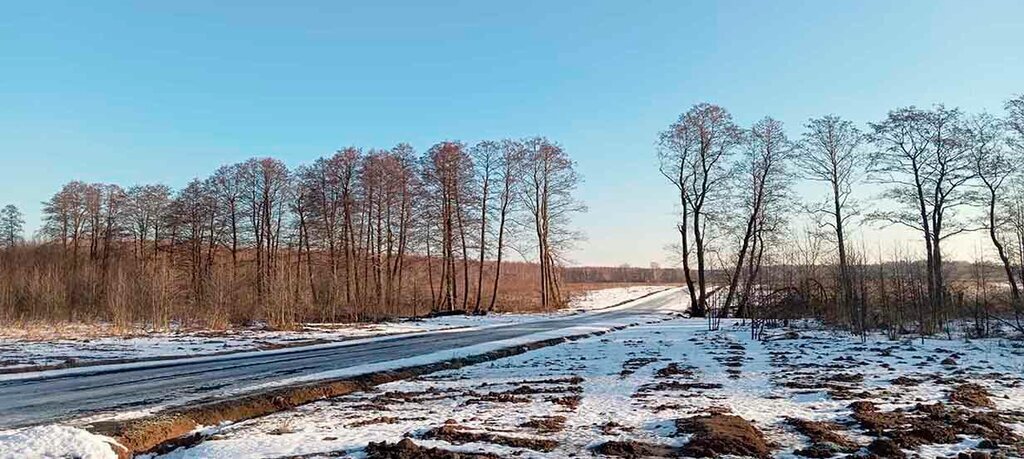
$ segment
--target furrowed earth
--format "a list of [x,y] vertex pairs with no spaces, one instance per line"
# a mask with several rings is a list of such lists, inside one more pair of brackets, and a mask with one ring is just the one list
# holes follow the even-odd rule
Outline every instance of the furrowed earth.
[[201,442],[161,454],[165,458],[294,458],[335,457],[406,458],[579,457],[747,457],[1010,458],[1024,455],[1024,343],[1006,340],[888,340],[876,335],[865,342],[846,334],[811,328],[772,329],[764,340],[751,340],[749,328],[737,321],[725,321],[718,331],[708,331],[706,321],[677,317],[472,366],[382,385],[374,390],[311,403],[298,408],[234,424],[205,427]]

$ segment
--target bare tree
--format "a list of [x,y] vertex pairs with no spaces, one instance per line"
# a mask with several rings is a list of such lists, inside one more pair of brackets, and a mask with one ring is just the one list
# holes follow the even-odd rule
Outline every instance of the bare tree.
[[[777,205],[788,193],[789,180],[786,174],[786,164],[791,158],[794,148],[786,136],[781,122],[768,117],[756,123],[747,135],[747,143],[744,159],[740,164],[739,182],[737,188],[741,190],[740,204],[745,222],[735,263],[722,309],[727,315],[735,299],[740,298],[744,302],[759,271],[765,248],[765,237],[777,224]],[[737,290],[745,261],[748,268],[746,283],[742,292]],[[737,315],[746,316],[748,311],[740,310]]]
[[23,240],[24,222],[23,214],[14,204],[8,204],[0,210],[0,248],[8,248],[13,247]]
[[242,200],[247,208],[246,214],[249,218],[249,228],[252,234],[256,261],[256,277],[255,288],[257,305],[266,305],[270,292],[270,283],[277,272],[277,252],[280,245],[282,223],[289,190],[289,173],[287,168],[281,161],[271,158],[256,158],[246,161],[241,167],[240,174],[244,184]]
[[[821,225],[830,229],[837,247],[839,266],[840,308],[853,311],[854,289],[847,252],[847,238],[845,227],[849,220],[860,212],[858,203],[851,198],[853,186],[863,168],[864,156],[860,149],[864,136],[853,123],[835,116],[831,115],[811,120],[805,126],[807,130],[802,137],[796,158],[796,163],[806,178],[813,181],[826,183],[828,194],[820,203],[809,205],[809,210],[819,218]],[[859,321],[862,331],[865,325],[866,312],[862,302]]]
[[1019,162],[1022,158],[1023,150],[1014,154],[1006,147],[1009,140],[1006,135],[1008,126],[1010,134],[1014,130],[1011,112],[1006,122],[988,114],[977,115],[970,120],[969,129],[971,155],[981,190],[979,199],[986,210],[986,220],[984,226],[995,249],[1010,288],[1010,301],[1015,314],[1017,328],[1024,331],[1024,326],[1021,322],[1024,311],[1018,280],[1013,268],[1010,252],[1003,238],[1006,231],[1005,227],[1014,222],[1014,208],[1010,208],[1006,215],[1001,213],[1008,208],[1000,203],[1012,203],[1011,199],[1006,195],[1020,169]]
[[493,310],[498,294],[504,250],[507,242],[506,237],[510,230],[510,221],[512,216],[518,209],[521,201],[515,198],[520,192],[522,181],[522,174],[524,170],[525,148],[522,142],[507,140],[502,142],[502,148],[496,180],[500,187],[497,198],[498,203],[496,208],[498,225],[495,251],[496,255],[494,276],[490,300],[487,311]]
[[137,185],[130,187],[127,191],[127,217],[130,227],[130,231],[135,240],[135,251],[137,257],[144,259],[148,242],[153,240],[154,255],[156,254],[157,244],[161,236],[161,230],[166,222],[171,200],[171,189],[165,185]]
[[1005,104],[1005,109],[1007,113],[1006,122],[1013,135],[1011,139],[1011,144],[1021,151],[1024,151],[1024,94],[1023,94],[1009,100]]
[[537,237],[536,246],[540,271],[539,279],[542,308],[561,307],[564,303],[557,269],[562,261],[565,253],[580,236],[568,227],[570,215],[586,210],[584,206],[576,200],[573,194],[581,179],[575,169],[575,164],[561,147],[541,137],[525,140],[527,169],[525,174],[524,197],[524,206],[530,214]]
[[478,315],[481,311],[482,294],[484,286],[484,272],[485,260],[487,253],[488,217],[491,212],[493,196],[492,186],[497,179],[503,147],[500,142],[490,141],[482,141],[475,145],[471,150],[476,173],[476,183],[479,187],[477,196],[479,200],[478,204],[479,208],[479,245],[477,265],[476,293],[473,310]]
[[869,219],[906,226],[921,232],[925,245],[927,273],[927,294],[932,315],[931,324],[920,324],[927,328],[936,326],[939,314],[946,303],[946,286],[943,275],[943,258],[941,243],[948,238],[969,230],[964,220],[958,217],[957,210],[970,204],[972,198],[967,184],[976,176],[961,112],[955,109],[948,109],[940,105],[931,110],[924,110],[911,107],[891,111],[885,120],[871,124],[871,139],[877,148],[870,156],[870,172],[875,182],[889,184],[889,189],[882,195],[897,204],[898,209],[877,211],[869,215]]
[[[677,227],[680,234],[682,261],[686,283],[690,298],[691,316],[702,317],[706,315],[708,298],[707,258],[709,238],[707,232],[708,222],[714,215],[712,211],[726,195],[730,158],[742,139],[741,130],[733,123],[731,115],[719,106],[703,103],[694,106],[659,135],[659,158],[661,172],[678,190],[682,216]],[[691,273],[691,253],[696,257],[696,286]]]

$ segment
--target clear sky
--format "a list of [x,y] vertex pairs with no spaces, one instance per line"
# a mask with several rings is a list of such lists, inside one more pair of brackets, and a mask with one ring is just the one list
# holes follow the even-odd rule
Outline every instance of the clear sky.
[[[38,228],[40,203],[70,179],[119,183],[162,182],[176,187],[221,165],[257,155],[275,155],[294,167],[343,146],[386,147],[406,141],[421,151],[436,141],[545,135],[562,143],[577,161],[586,181],[579,193],[591,210],[577,221],[588,237],[574,258],[579,263],[602,264],[665,262],[664,245],[674,241],[672,190],[657,173],[653,144],[657,134],[693,103],[707,101],[724,105],[744,126],[767,114],[784,121],[794,136],[808,117],[835,113],[859,122],[881,119],[889,108],[942,102],[969,110],[999,110],[1005,98],[1024,91],[1024,2],[1020,1],[483,1],[159,2],[7,1],[0,16],[0,204],[12,203],[25,210],[30,230]],[[902,237],[865,232],[867,239]]]

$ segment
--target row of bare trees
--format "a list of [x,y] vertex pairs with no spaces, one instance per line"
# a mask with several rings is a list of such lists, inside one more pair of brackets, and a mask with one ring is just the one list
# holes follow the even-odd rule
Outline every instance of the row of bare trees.
[[[359,320],[457,310],[481,313],[499,308],[514,309],[537,300],[542,309],[559,307],[565,300],[560,284],[560,267],[577,234],[569,228],[572,215],[583,210],[574,194],[580,180],[571,157],[558,144],[540,137],[517,140],[487,141],[472,145],[451,141],[437,143],[420,156],[406,143],[387,150],[348,148],[293,169],[275,158],[259,158],[221,167],[208,177],[194,180],[178,190],[159,184],[130,186],[70,182],[44,203],[41,242],[14,247],[13,236],[4,240],[10,249],[0,253],[0,304],[2,319],[110,319],[123,323],[149,322],[158,326],[193,321],[215,326],[257,320],[281,326],[304,320]],[[537,264],[526,281],[522,267],[505,274],[512,253]]]
[[[900,299],[914,308],[917,328],[930,333],[941,329],[964,301],[965,283],[958,282],[943,249],[950,238],[967,232],[986,231],[1002,275],[1000,294],[986,298],[1001,298],[1010,325],[1024,331],[1021,291],[1024,274],[1024,172],[1020,168],[1024,155],[1024,95],[1007,101],[1003,114],[970,114],[940,105],[927,109],[908,107],[897,109],[863,128],[832,114],[809,120],[798,138],[789,139],[781,123],[768,117],[745,129],[737,125],[725,108],[703,103],[692,107],[658,137],[660,172],[677,188],[680,214],[678,247],[693,316],[733,316],[757,319],[759,314],[779,312],[777,300],[810,305],[812,297],[829,307],[828,316],[862,332],[879,324],[895,302],[886,289],[886,272],[900,280]],[[921,248],[885,258],[868,260],[868,250],[851,242],[851,231],[862,225],[900,225],[920,234]],[[813,182],[818,194],[800,202],[792,191],[795,176]],[[871,207],[853,191],[859,186],[879,188],[883,192],[871,196]],[[810,223],[814,228],[806,238],[795,237],[792,221]],[[921,281],[920,295],[904,292],[902,282]],[[822,265],[829,269],[795,269],[801,264]],[[831,248],[809,260],[807,253],[819,254],[823,245]],[[879,270],[868,273],[871,262]]]

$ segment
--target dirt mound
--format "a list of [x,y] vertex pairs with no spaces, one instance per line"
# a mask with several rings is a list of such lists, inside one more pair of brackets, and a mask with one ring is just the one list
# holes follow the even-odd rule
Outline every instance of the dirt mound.
[[881,412],[873,402],[863,401],[853,402],[849,407],[853,410],[853,419],[857,421],[861,427],[868,431],[875,436],[881,435],[884,431],[898,428],[907,424],[909,421],[903,413],[894,411],[892,412]]
[[621,372],[619,376],[624,378],[634,373],[638,370],[659,360],[655,358],[641,357],[629,358],[623,363]]
[[687,378],[695,376],[695,368],[690,366],[680,366],[677,362],[673,362],[655,372],[655,377],[660,378],[668,378],[678,376],[687,377]]
[[549,452],[555,449],[559,444],[556,440],[526,437],[517,437],[498,435],[487,432],[470,431],[465,427],[450,421],[441,426],[430,429],[423,434],[422,438],[427,439],[443,440],[453,444],[478,443],[489,443],[516,448],[522,448],[545,452]]
[[350,428],[354,428],[363,427],[370,425],[379,424],[394,424],[400,422],[400,419],[396,417],[386,416],[377,417],[369,419],[355,422],[349,425]]
[[368,444],[365,450],[368,459],[497,459],[500,457],[492,454],[455,452],[436,448],[429,448],[418,445],[411,440],[407,438],[396,443],[378,442],[372,442]]
[[902,459],[907,456],[893,440],[882,438],[873,441],[867,448],[874,456],[883,459]]
[[950,401],[956,403],[969,407],[988,408],[996,407],[990,398],[990,394],[986,388],[980,385],[973,383],[967,383],[956,386],[949,395]]
[[891,380],[891,384],[899,386],[916,386],[920,384],[921,380],[905,376],[900,376]]
[[600,425],[599,428],[600,432],[605,435],[613,435],[617,434],[621,432],[630,432],[635,430],[634,428],[629,426],[625,426],[614,421],[609,421],[604,424]]
[[595,454],[609,456],[629,458],[679,457],[681,452],[677,449],[669,446],[627,440],[625,441],[609,441],[599,445],[592,450]]
[[531,428],[544,432],[558,432],[564,430],[565,424],[567,418],[564,416],[544,416],[540,417],[534,418],[524,423],[520,424],[520,427]]
[[717,457],[724,455],[750,456],[760,458],[768,458],[770,454],[770,448],[764,437],[763,433],[746,420],[738,416],[722,414],[710,414],[676,420],[676,426],[679,432],[694,434],[691,439],[683,448],[682,452],[687,455],[698,457]]
[[847,383],[857,383],[862,382],[864,378],[863,374],[857,373],[838,373],[832,375],[827,378],[829,381]]
[[983,438],[989,445],[1004,444],[1018,444],[1022,439],[1005,423],[1011,419],[1003,414],[991,412],[977,412],[963,408],[949,406],[942,403],[927,404],[919,404],[909,409],[881,413],[872,402],[856,402],[850,406],[854,411],[853,417],[872,435],[878,437],[868,448],[873,453],[881,457],[903,458],[902,449],[914,449],[924,445],[937,444],[958,444],[964,437]]
[[582,400],[582,397],[578,395],[571,395],[569,396],[548,398],[547,400],[553,403],[564,407],[570,410],[575,410],[579,405]]
[[637,393],[661,392],[674,391],[699,391],[717,389],[721,389],[724,385],[717,383],[687,382],[671,381],[663,381],[657,383],[644,385],[637,389]]
[[528,403],[532,400],[529,397],[519,396],[509,393],[490,393],[488,394],[483,394],[473,398],[467,399],[463,404],[468,405],[487,403]]
[[581,393],[583,388],[577,385],[568,386],[537,387],[524,384],[502,393],[493,393],[490,395],[505,394],[519,395],[540,394],[571,393]]
[[795,452],[799,455],[812,458],[831,457],[840,453],[851,453],[858,449],[857,444],[838,432],[842,427],[834,423],[793,418],[787,418],[786,422],[802,434],[808,437],[812,443],[810,447]]

